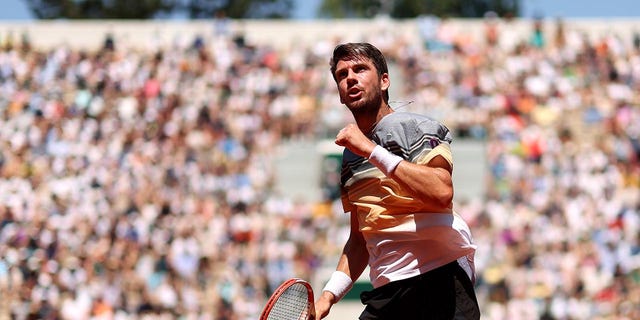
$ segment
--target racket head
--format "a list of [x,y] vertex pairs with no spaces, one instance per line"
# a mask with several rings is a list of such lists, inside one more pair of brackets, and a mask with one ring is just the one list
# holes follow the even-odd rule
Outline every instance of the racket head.
[[309,282],[298,278],[293,278],[284,282],[276,289],[267,302],[260,316],[260,320],[315,320],[315,311],[313,290]]

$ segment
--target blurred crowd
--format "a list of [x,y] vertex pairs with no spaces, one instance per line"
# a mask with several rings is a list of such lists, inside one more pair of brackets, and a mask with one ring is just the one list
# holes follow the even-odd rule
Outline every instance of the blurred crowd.
[[[333,267],[347,233],[347,220],[335,198],[312,203],[280,193],[274,165],[281,143],[290,140],[313,141],[332,136],[351,117],[340,103],[327,65],[332,48],[340,39],[321,39],[312,45],[281,48],[251,44],[241,35],[222,30],[168,47],[119,48],[117,39],[107,37],[102,49],[91,51],[64,46],[42,51],[26,38],[3,41],[0,56],[0,319],[256,319],[271,291],[292,275],[313,280],[324,266]],[[456,139],[472,139],[485,146],[488,169],[484,196],[457,200],[454,207],[469,223],[479,247],[476,256],[479,297],[484,319],[640,319],[640,77],[640,41],[611,34],[594,39],[557,21],[552,30],[535,20],[529,33],[513,34],[507,23],[493,17],[485,19],[486,37],[475,39],[447,30],[447,20],[425,23],[421,43],[414,43],[389,31],[362,36],[382,49],[400,74],[391,75],[393,86],[400,88],[398,109],[433,115],[452,129]]]
[[640,45],[637,34],[626,40],[615,34],[595,36],[576,30],[567,30],[563,21],[558,20],[544,28],[541,20],[534,20],[530,30],[517,41],[506,23],[501,30],[494,18],[485,20],[485,41],[475,42],[440,30],[426,42],[431,51],[402,51],[397,55],[407,78],[411,77],[409,93],[415,96],[412,106],[441,118],[457,132],[457,136],[484,140],[488,167],[485,184],[486,195],[478,199],[461,199],[455,206],[470,224],[479,247],[476,262],[480,274],[478,288],[482,297],[483,319],[638,319],[640,315]]

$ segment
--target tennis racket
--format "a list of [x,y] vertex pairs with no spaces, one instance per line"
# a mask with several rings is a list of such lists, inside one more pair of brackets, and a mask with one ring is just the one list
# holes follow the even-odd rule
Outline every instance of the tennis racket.
[[260,320],[315,320],[315,312],[313,291],[311,285],[305,280],[297,278],[292,278],[282,283],[271,296],[267,302],[260,316]]

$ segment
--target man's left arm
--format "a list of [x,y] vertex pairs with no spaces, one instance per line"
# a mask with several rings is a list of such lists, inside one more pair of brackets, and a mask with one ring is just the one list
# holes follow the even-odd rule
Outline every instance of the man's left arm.
[[442,155],[436,155],[424,164],[416,164],[404,160],[398,156],[391,153],[382,147],[377,145],[363,134],[355,124],[349,124],[339,132],[335,142],[339,145],[345,147],[356,154],[367,158],[383,172],[409,192],[414,198],[419,199],[424,203],[433,206],[432,211],[448,211],[451,207],[453,197],[452,164]]
[[452,203],[454,190],[452,180],[452,168],[448,161],[442,156],[437,155],[426,164],[415,164],[408,161],[404,161],[399,162],[395,169],[387,175],[399,184],[413,196],[425,203],[434,205],[434,211],[440,209],[445,210],[450,209]]

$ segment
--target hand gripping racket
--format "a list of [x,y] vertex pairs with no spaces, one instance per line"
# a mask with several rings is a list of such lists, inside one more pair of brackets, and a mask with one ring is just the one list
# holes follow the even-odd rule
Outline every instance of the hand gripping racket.
[[315,320],[315,316],[314,297],[312,287],[307,281],[297,278],[293,278],[286,281],[279,286],[271,296],[267,302],[260,316],[260,320]]

